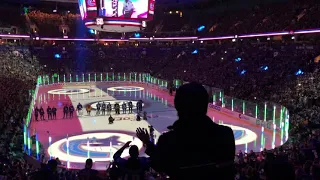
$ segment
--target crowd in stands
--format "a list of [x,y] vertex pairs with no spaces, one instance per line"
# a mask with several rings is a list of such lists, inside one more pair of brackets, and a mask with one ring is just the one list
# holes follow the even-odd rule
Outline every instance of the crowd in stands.
[[19,49],[12,47],[2,46],[0,50],[0,85],[0,105],[1,112],[0,133],[1,142],[0,147],[0,161],[1,165],[0,175],[3,179],[5,177],[8,179],[24,179],[33,168],[24,162],[23,155],[23,127],[30,103],[31,99],[30,92],[34,87],[40,67],[36,60],[31,58],[28,49]]
[[[193,35],[206,36],[234,35],[256,33],[287,31],[316,28],[320,25],[319,21],[313,18],[319,15],[320,4],[317,2],[305,1],[301,1],[296,3],[287,2],[285,3],[275,3],[261,5],[257,5],[238,10],[231,10],[225,9],[222,14],[218,11],[207,9],[209,10],[198,10],[173,11],[163,12],[164,14],[155,17],[154,21],[150,22],[150,26],[141,34],[148,36],[180,36],[182,35],[195,36]],[[31,11],[28,15],[33,23],[37,25],[42,36],[61,37],[62,33],[60,26],[68,26],[69,37],[89,37],[80,15],[68,13],[59,14],[45,13],[38,11]],[[198,27],[205,26],[204,30],[201,32],[197,32]],[[109,37],[105,33],[101,33],[102,37]],[[183,16],[179,13],[183,11]],[[128,33],[130,37],[132,34]]]
[[[313,61],[320,53],[320,49],[318,45],[310,43],[286,42],[255,42],[243,40],[237,43],[228,42],[221,44],[189,44],[184,46],[172,45],[131,45],[109,46],[93,44],[84,44],[80,45],[74,44],[47,45],[33,48],[33,60],[25,49],[15,51],[8,47],[2,50],[2,80],[4,85],[1,92],[6,92],[2,99],[6,114],[3,118],[13,123],[4,123],[5,131],[4,139],[13,136],[12,146],[5,151],[17,154],[17,149],[21,151],[21,127],[24,115],[22,111],[14,111],[15,106],[27,110],[29,99],[28,92],[24,88],[11,91],[8,87],[14,88],[18,83],[28,83],[28,86],[19,86],[32,89],[37,74],[39,65],[47,72],[73,73],[88,72],[147,72],[157,77],[165,79],[182,79],[186,81],[197,81],[210,86],[223,89],[227,95],[256,102],[272,101],[288,108],[290,116],[290,138],[286,144],[272,151],[263,151],[259,153],[252,153],[238,152],[235,161],[237,172],[235,176],[239,179],[256,179],[277,174],[282,175],[287,174],[286,178],[296,175],[296,179],[319,179],[319,162],[318,158],[319,148],[319,109],[318,96],[320,83],[317,77],[320,75],[318,64]],[[59,177],[76,177],[76,173],[63,170]],[[61,59],[55,59],[54,54],[63,51]],[[11,161],[13,157],[5,157]],[[159,178],[156,174],[149,174]],[[193,53],[196,48],[198,53]],[[21,170],[21,175],[26,172]],[[12,102],[18,103],[12,106]],[[19,159],[22,165],[23,160]]]
[[[180,11],[168,11],[164,8],[159,15],[155,16],[154,20],[149,22],[146,30],[142,32],[142,36],[179,36],[183,35],[188,36],[208,36],[235,35],[255,33],[272,32],[286,31],[317,28],[320,24],[319,20],[313,18],[319,16],[320,5],[318,1],[307,0],[307,1],[272,3],[250,5],[246,7],[236,9],[222,4],[217,7],[207,7],[201,10],[187,9],[177,9]],[[78,37],[85,38],[94,36],[88,32],[80,15],[67,12],[48,13],[32,8],[24,13],[22,9],[6,6],[1,9],[0,26],[16,26],[23,30],[19,32],[34,34],[47,37],[61,37],[65,35],[69,37]],[[101,33],[99,38],[120,38],[115,34]],[[203,32],[197,32],[198,27],[204,26]],[[36,32],[31,27],[36,24]],[[128,33],[127,37],[133,36],[133,33]],[[66,28],[66,34],[61,30]],[[8,16],[11,16],[10,21],[8,21]]]

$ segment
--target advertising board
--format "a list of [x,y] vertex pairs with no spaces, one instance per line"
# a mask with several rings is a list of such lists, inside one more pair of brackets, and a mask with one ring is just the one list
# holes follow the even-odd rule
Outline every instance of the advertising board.
[[221,111],[221,107],[216,105],[214,105],[211,103],[209,103],[208,106],[209,108],[219,111]]

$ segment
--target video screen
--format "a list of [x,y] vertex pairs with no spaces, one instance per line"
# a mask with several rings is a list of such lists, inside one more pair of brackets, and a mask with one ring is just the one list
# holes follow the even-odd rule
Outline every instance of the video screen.
[[97,0],[97,3],[99,3],[98,7],[100,16],[111,17],[121,18],[136,19],[147,19],[149,11],[148,13],[149,0]]

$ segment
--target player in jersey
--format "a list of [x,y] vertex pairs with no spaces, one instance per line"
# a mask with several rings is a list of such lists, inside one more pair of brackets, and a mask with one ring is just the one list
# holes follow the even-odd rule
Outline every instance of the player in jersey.
[[52,110],[49,105],[47,109],[48,120],[51,119],[52,119]]
[[129,111],[129,113],[132,113],[133,105],[133,104],[130,100],[128,103]]
[[68,116],[69,108],[66,104],[63,109],[63,115],[64,113],[63,118],[68,118]]
[[55,119],[56,119],[56,114],[57,110],[53,105],[52,110],[52,118]]
[[110,103],[108,103],[107,106],[107,115],[111,115],[112,107]]
[[74,108],[72,104],[70,104],[69,109],[69,117],[72,118],[73,118]]
[[101,105],[99,101],[96,106],[96,116],[100,115],[100,113]]
[[82,104],[80,102],[77,106],[77,110],[79,114],[79,116],[82,116],[83,114],[82,108],[83,108]]
[[102,115],[105,116],[106,106],[105,102],[103,102],[101,107],[102,111]]
[[126,111],[127,107],[125,102],[123,102],[122,106],[123,114],[126,114]]

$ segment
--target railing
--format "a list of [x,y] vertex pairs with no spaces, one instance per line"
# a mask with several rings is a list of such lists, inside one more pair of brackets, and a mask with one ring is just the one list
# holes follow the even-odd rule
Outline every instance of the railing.
[[[288,140],[289,122],[289,115],[286,107],[273,103],[268,102],[262,103],[255,103],[238,99],[236,98],[225,96],[223,90],[203,85],[212,98],[210,104],[214,106],[215,109],[236,117],[236,118],[250,122],[262,127],[262,132],[264,127],[265,128],[272,130],[275,138],[275,133],[280,133],[281,139],[281,145]],[[104,73],[91,73],[69,74],[59,74],[43,75],[38,77],[37,87],[33,95],[32,101],[30,105],[29,111],[24,128],[24,148],[25,152],[31,155],[31,151],[32,144],[36,144],[36,149],[37,159],[39,159],[39,144],[36,131],[35,133],[29,127],[32,116],[33,106],[36,99],[39,86],[50,85],[54,84],[67,83],[110,82],[128,82],[147,83],[158,87],[164,90],[168,89],[170,83],[169,81],[156,78],[147,73],[136,73],[138,72],[124,73],[106,72]],[[177,88],[187,82],[180,80],[174,80],[173,85]],[[32,142],[31,137],[35,137],[32,140],[36,142]]]
[[65,74],[61,75],[56,73],[51,75],[45,75],[39,76],[38,80],[38,84],[39,86],[44,85],[48,85],[58,83],[62,83],[83,82],[110,82],[114,81],[119,82],[119,81],[140,82],[153,84],[165,88],[163,87],[168,87],[168,81],[153,77],[150,74],[146,73],[138,73],[134,72],[128,73],[121,73],[108,72],[104,73],[89,73],[69,74]]

